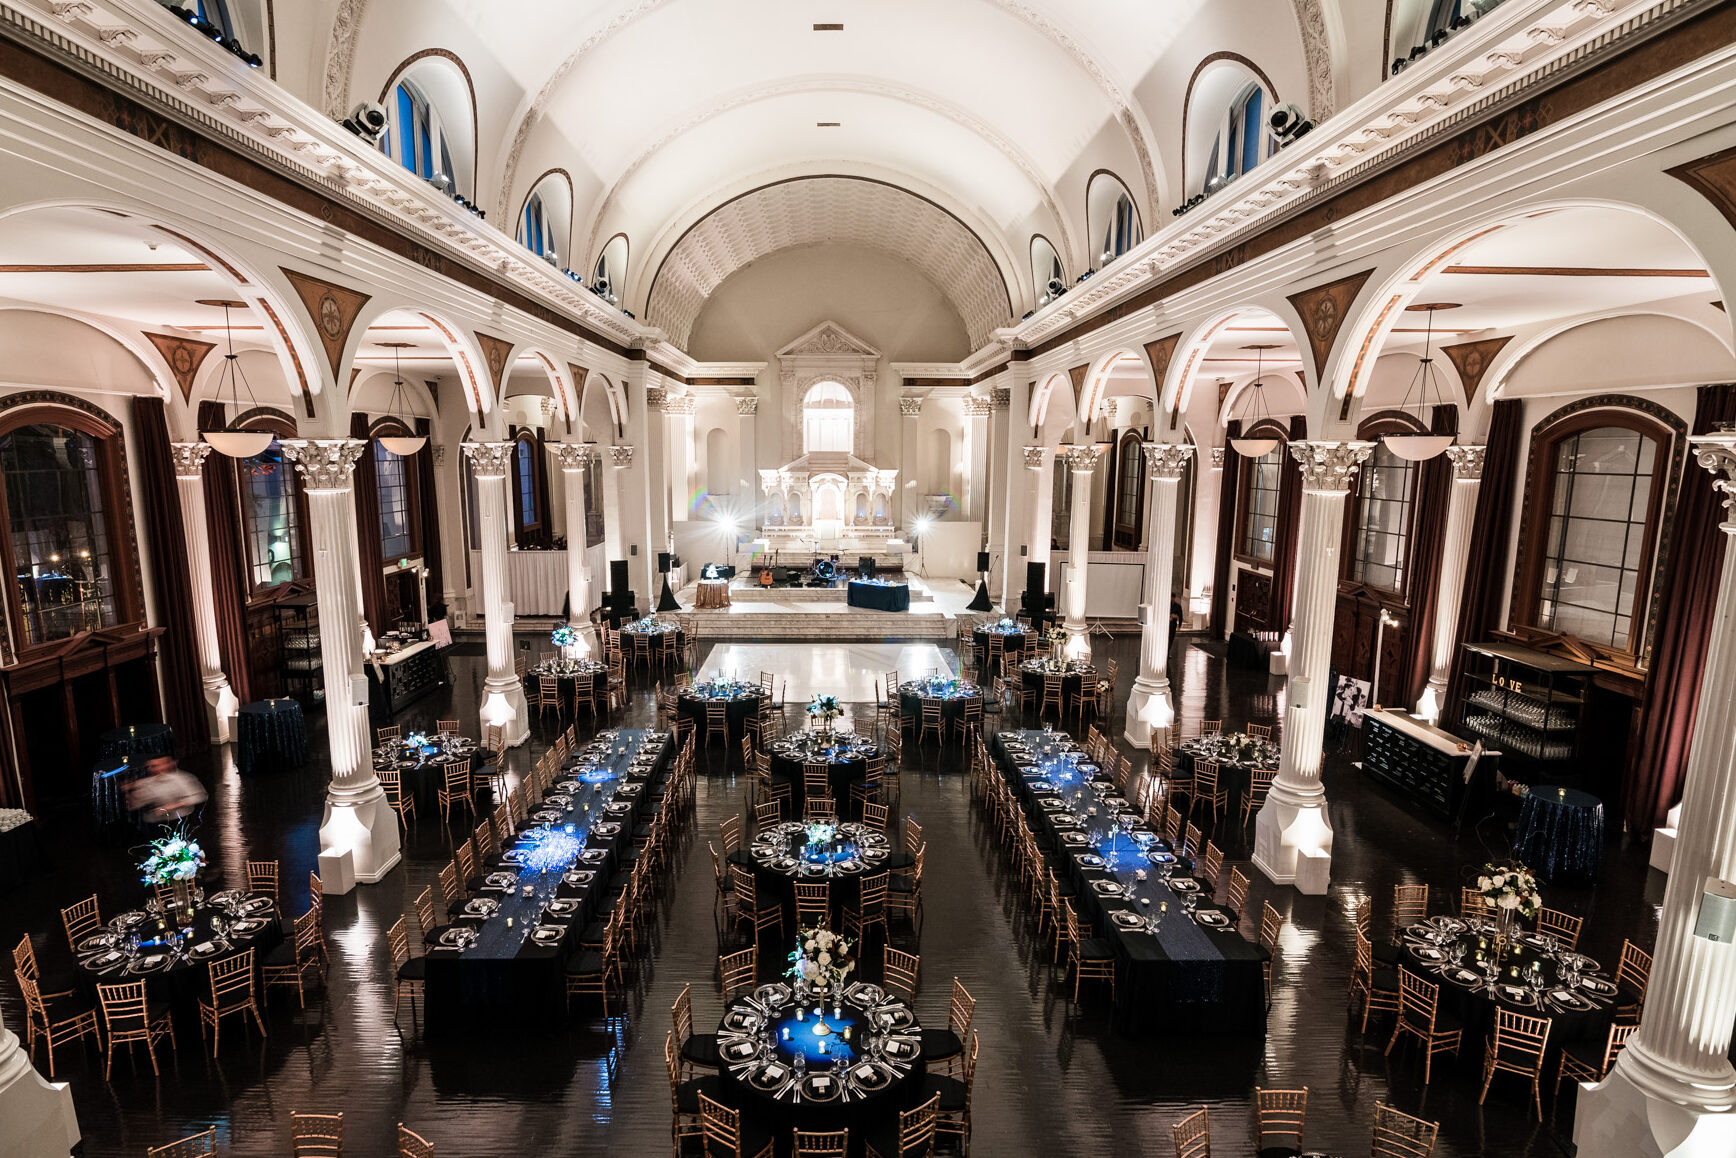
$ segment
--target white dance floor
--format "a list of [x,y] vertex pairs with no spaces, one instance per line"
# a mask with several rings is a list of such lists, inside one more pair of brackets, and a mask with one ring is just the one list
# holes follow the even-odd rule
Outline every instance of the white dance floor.
[[805,703],[815,695],[835,695],[840,701],[872,703],[875,699],[875,682],[885,671],[896,669],[903,680],[924,675],[938,668],[956,672],[955,652],[927,643],[884,644],[852,643],[738,644],[724,643],[714,646],[704,661],[699,679],[723,676],[755,681],[761,671],[771,672],[786,703]]

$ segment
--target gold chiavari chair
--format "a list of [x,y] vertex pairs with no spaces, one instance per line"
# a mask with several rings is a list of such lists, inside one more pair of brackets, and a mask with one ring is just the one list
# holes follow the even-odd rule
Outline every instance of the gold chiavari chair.
[[1425,1085],[1429,1083],[1432,1067],[1432,1058],[1437,1052],[1458,1053],[1463,1033],[1456,1019],[1442,1016],[1438,1006],[1439,988],[1401,967],[1399,971],[1400,995],[1400,1008],[1393,1035],[1385,1052],[1389,1055],[1402,1037],[1415,1037],[1425,1052]]
[[1182,856],[1198,859],[1202,850],[1202,833],[1198,826],[1190,822],[1186,825],[1184,842],[1180,850]]
[[1058,716],[1064,718],[1066,709],[1063,692],[1064,684],[1062,675],[1058,673],[1043,673],[1042,678],[1042,697],[1039,711],[1040,715],[1046,715],[1051,705]]
[[[558,724],[564,714],[561,702],[558,677],[543,675],[538,677],[538,704],[539,720],[545,720],[549,712],[553,710]],[[575,697],[577,693],[575,684]]]
[[1607,1076],[1620,1051],[1638,1027],[1633,1025],[1610,1025],[1605,1045],[1599,1052],[1593,1043],[1564,1042],[1559,1061],[1554,1093],[1558,1097],[1563,1081],[1569,1079],[1578,1082],[1600,1082]]
[[752,925],[756,945],[761,933],[768,928],[781,930],[783,923],[783,907],[774,897],[759,898],[756,887],[756,879],[751,871],[740,865],[731,865],[738,923],[746,922]]
[[439,922],[432,896],[432,886],[425,886],[415,898],[413,904],[425,948],[434,945],[450,926]]
[[805,799],[804,808],[805,818],[811,822],[831,822],[837,819],[836,801],[829,795],[810,795]]
[[436,726],[437,734],[448,734],[455,735],[460,733],[460,722],[457,718],[437,719]]
[[380,747],[390,742],[400,740],[402,736],[402,727],[397,725],[380,727],[376,729],[376,747]]
[[621,928],[628,899],[623,897],[605,923],[601,949],[583,949],[569,958],[564,969],[566,1002],[570,1011],[573,996],[596,996],[600,998],[605,1019],[609,1016],[609,990],[611,978],[618,987],[621,979],[620,952]]
[[269,896],[275,903],[279,897],[279,861],[275,860],[246,860],[247,890],[250,894]]
[[1214,900],[1219,886],[1222,869],[1223,854],[1213,841],[1207,841],[1203,852],[1199,857],[1194,875],[1204,883],[1208,890],[1208,898]]
[[1253,1150],[1261,1156],[1301,1155],[1309,1089],[1305,1086],[1294,1090],[1269,1090],[1255,1087]]
[[388,931],[388,940],[394,972],[394,1019],[396,1023],[401,1005],[407,995],[410,999],[413,1014],[416,998],[424,992],[426,973],[426,957],[411,955],[405,917],[400,917]]
[[961,1061],[965,1042],[974,1019],[976,1000],[956,975],[953,980],[949,1004],[947,1028],[943,1029],[926,1029],[922,1031],[922,1051],[930,1066],[930,1073],[936,1072],[937,1064],[944,1072],[952,1073]]
[[103,924],[101,919],[98,898],[95,893],[86,899],[61,910],[63,924],[70,950],[76,955],[81,940],[102,930]]
[[728,704],[721,700],[710,700],[705,702],[705,732],[704,743],[707,748],[716,740],[721,739],[724,743],[727,751],[729,725],[727,712]]
[[723,1001],[727,1004],[739,994],[753,992],[757,978],[757,946],[750,947],[734,953],[718,956],[719,975]]
[[829,796],[831,792],[830,765],[823,762],[807,762],[802,765],[804,792],[806,796]]
[[850,1133],[848,1129],[833,1131],[806,1131],[795,1128],[792,1133],[792,1158],[845,1158],[848,1152]]
[[1438,1135],[1439,1125],[1403,1113],[1384,1104],[1377,1104],[1371,1146],[1371,1158],[1430,1158]]
[[755,825],[756,831],[762,832],[782,822],[782,804],[777,800],[773,799],[759,802],[754,805]]
[[1552,1022],[1549,1018],[1524,1016],[1497,1006],[1495,1027],[1486,1044],[1483,1068],[1483,1083],[1479,1098],[1479,1106],[1485,1101],[1494,1074],[1498,1071],[1515,1073],[1529,1080],[1533,1087],[1534,1108],[1540,1121],[1542,1116],[1540,1090],[1542,1069]]
[[1222,734],[1222,721],[1219,719],[1205,719],[1201,721],[1199,734],[1201,736]]
[[1172,1125],[1172,1138],[1177,1158],[1210,1158],[1210,1141],[1209,1108],[1203,1108]]
[[1249,723],[1244,730],[1248,736],[1269,741],[1272,739],[1273,729],[1271,725]]
[[1077,915],[1071,902],[1063,900],[1069,947],[1069,966],[1074,978],[1073,1002],[1077,1005],[1081,981],[1086,980],[1105,980],[1109,982],[1112,1000],[1115,992],[1115,966],[1114,953],[1108,942],[1103,939],[1082,937]]
[[397,1133],[399,1158],[435,1158],[435,1151],[433,1146],[417,1133],[411,1130],[403,1124],[399,1123]]
[[925,1079],[924,1091],[937,1099],[936,1136],[955,1138],[961,1155],[968,1156],[971,1131],[970,1111],[975,1071],[980,1049],[979,1035],[972,1029],[969,1043],[964,1055],[964,1066],[962,1076],[933,1075]]
[[693,1032],[692,999],[691,984],[685,984],[671,1007],[672,1024],[684,1075],[690,1075],[695,1068],[714,1072],[722,1068],[716,1034],[702,1034]]
[[938,1122],[939,1094],[934,1094],[918,1106],[900,1113],[896,1133],[888,1132],[869,1136],[864,1145],[865,1158],[924,1158],[932,1154]]
[[1537,932],[1553,937],[1561,948],[1570,951],[1576,950],[1583,923],[1582,918],[1548,908],[1541,908],[1537,920]]
[[726,859],[741,849],[741,831],[742,821],[740,815],[735,815],[727,818],[720,823],[720,840],[723,854]]
[[448,907],[448,916],[452,916],[459,912],[466,900],[456,858],[440,869],[436,877],[443,899]]
[[147,1158],[215,1158],[217,1153],[215,1136],[217,1128],[213,1127],[200,1133],[186,1137],[162,1146],[147,1148]]
[[1249,788],[1244,798],[1241,810],[1241,826],[1245,829],[1252,817],[1264,806],[1277,773],[1276,769],[1255,768],[1250,771]]
[[900,916],[914,926],[917,914],[922,908],[922,888],[927,844],[922,842],[912,854],[913,862],[908,874],[895,875],[889,889],[887,906],[888,914]]
[[343,1151],[343,1114],[291,1112],[292,1151],[294,1158],[341,1158]]
[[844,909],[843,926],[845,935],[856,939],[859,946],[868,929],[878,926],[883,937],[889,936],[886,907],[890,884],[890,872],[883,871],[861,878],[857,904]]
[[795,914],[798,929],[807,929],[826,926],[829,920],[830,908],[830,893],[829,884],[825,882],[814,883],[798,881],[795,885]]
[[1208,805],[1214,822],[1228,807],[1229,789],[1221,780],[1219,765],[1214,761],[1195,758],[1194,763],[1193,786],[1188,814],[1191,818],[1195,810],[1202,804]]
[[902,996],[913,1005],[919,981],[920,956],[886,946],[883,955],[882,981],[885,987]]
[[1171,848],[1179,852],[1181,839],[1183,831],[1183,819],[1181,813],[1171,805],[1166,805],[1163,818],[1162,835]]
[[1646,994],[1653,957],[1629,940],[1624,939],[1615,979],[1618,988],[1617,1005],[1617,1022],[1637,1024]]
[[[106,1039],[105,1080],[111,1078],[114,1050],[117,1045],[127,1045],[130,1059],[132,1045],[142,1042],[146,1047],[154,1075],[161,1076],[154,1045],[166,1036],[173,1049],[177,1049],[170,1010],[167,1003],[147,1000],[145,983],[141,981],[97,986]],[[96,1032],[93,1019],[90,1032]]]
[[465,809],[474,816],[473,786],[469,761],[459,760],[444,766],[442,782],[437,791],[437,801],[441,811],[443,822],[449,823],[451,807],[455,803],[462,803]]
[[1397,1012],[1400,1007],[1400,996],[1397,978],[1394,970],[1376,965],[1372,951],[1373,947],[1365,929],[1359,928],[1354,931],[1355,941],[1355,958],[1350,985],[1350,998],[1353,1003],[1360,998],[1363,1004],[1360,1032],[1366,1034],[1370,1014],[1374,1012]]
[[1225,903],[1239,921],[1246,906],[1251,880],[1239,869],[1232,869]]
[[310,970],[317,975],[320,968],[320,948],[321,935],[318,910],[311,906],[303,915],[295,919],[293,937],[266,955],[262,968],[264,983],[268,992],[274,986],[293,986],[297,993],[299,1005],[305,1009],[305,994],[307,975]]
[[918,737],[918,744],[925,742],[928,735],[932,732],[938,744],[944,744],[946,727],[943,711],[943,705],[939,700],[925,699],[920,702],[920,725]]
[[401,772],[397,770],[380,770],[376,774],[389,805],[406,826],[414,819],[415,813],[414,798],[403,790]]
[[715,893],[714,904],[717,910],[729,923],[732,919],[731,911],[734,906],[733,881],[729,874],[725,872],[723,862],[717,851],[715,844],[707,842],[713,866]]
[[1268,902],[1263,902],[1261,924],[1258,943],[1265,954],[1262,961],[1267,1002],[1269,1007],[1271,1000],[1273,972],[1277,961],[1278,951],[1278,942],[1282,931],[1283,921],[1281,914]]
[[703,1138],[699,1115],[698,1096],[702,1089],[715,1088],[715,1079],[685,1079],[676,1051],[675,1031],[669,1029],[666,1033],[664,1055],[670,1090],[672,1114],[672,1158],[680,1158],[686,1138]]
[[250,948],[242,952],[211,962],[208,973],[210,1000],[200,999],[201,1036],[209,1027],[211,1056],[218,1057],[221,1019],[226,1016],[239,1013],[250,1014],[262,1037],[268,1036],[257,1004],[254,968],[254,950]]
[[771,1137],[751,1123],[744,1127],[739,1112],[723,1105],[702,1091],[697,1094],[705,1153],[712,1158],[771,1158],[774,1147]]
[[884,804],[872,802],[862,804],[862,822],[869,828],[885,833],[890,825],[890,808]]
[[1393,906],[1394,916],[1394,942],[1404,929],[1427,918],[1429,899],[1429,885],[1395,885]]
[[89,1036],[95,1038],[100,1046],[102,1039],[97,1022],[97,1010],[86,1001],[76,996],[65,996],[49,1001],[42,996],[36,980],[19,972],[17,979],[26,1006],[28,1047],[33,1061],[35,1043],[40,1040],[47,1045],[49,1080],[53,1080],[55,1073],[55,1047]]
[[37,984],[39,992],[45,1001],[72,995],[76,990],[76,981],[70,976],[52,975],[45,977],[39,969],[30,938],[26,933],[13,950],[15,971],[19,977],[27,977]]
[[1488,901],[1475,886],[1463,886],[1460,891],[1459,915],[1465,918],[1478,918],[1495,922],[1498,918],[1498,908]]

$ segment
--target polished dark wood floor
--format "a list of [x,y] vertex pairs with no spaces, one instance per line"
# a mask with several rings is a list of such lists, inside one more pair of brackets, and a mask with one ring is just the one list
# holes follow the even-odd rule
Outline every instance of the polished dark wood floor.
[[[1245,1155],[1252,1088],[1309,1086],[1309,1146],[1364,1155],[1377,1102],[1443,1122],[1439,1156],[1570,1154],[1572,1092],[1533,1120],[1526,1091],[1498,1080],[1485,1106],[1477,1105],[1479,1042],[1438,1066],[1427,1089],[1412,1053],[1384,1058],[1385,1032],[1359,1036],[1345,1010],[1353,909],[1372,898],[1381,932],[1394,883],[1431,883],[1443,905],[1470,869],[1507,848],[1498,822],[1467,826],[1463,836],[1412,814],[1333,755],[1326,778],[1337,842],[1331,894],[1314,899],[1272,887],[1253,871],[1253,907],[1269,898],[1287,917],[1266,1039],[1123,1039],[1109,1031],[1104,999],[1087,994],[1083,1008],[1072,1008],[1008,885],[1003,861],[972,807],[965,776],[932,751],[904,771],[903,810],[921,821],[930,846],[924,921],[910,941],[922,956],[921,1012],[940,1023],[953,974],[976,994],[983,1054],[976,1082],[974,1152],[981,1155],[1168,1154],[1170,1124],[1203,1104],[1212,1108],[1215,1155]],[[395,1027],[385,931],[450,857],[454,839],[427,813],[407,836],[404,863],[384,883],[327,900],[326,921],[333,957],[328,987],[301,1012],[280,994],[270,999],[268,1042],[227,1037],[222,1059],[209,1061],[190,1022],[160,1079],[120,1061],[109,1083],[95,1054],[65,1053],[60,1075],[72,1085],[88,1156],[130,1155],[215,1124],[224,1154],[286,1154],[290,1112],[343,1110],[350,1154],[390,1154],[396,1122],[408,1122],[446,1155],[643,1155],[667,1151],[670,1107],[661,1051],[671,1000],[691,980],[701,1029],[719,1013],[713,974],[718,945],[706,838],[743,805],[744,787],[717,748],[699,779],[695,822],[659,920],[655,956],[632,976],[629,1015],[613,1030],[587,1012],[567,1027],[525,1026],[494,1041],[424,1044],[409,1014]],[[325,741],[316,717],[306,769],[240,778],[230,762],[194,766],[213,786],[202,829],[215,867],[233,881],[247,858],[281,858],[290,906],[299,911],[316,855]],[[27,930],[49,962],[65,961],[57,909],[96,890],[110,913],[143,900],[124,841],[98,840],[76,799],[44,812],[54,864],[23,891],[0,898],[0,939],[8,948]],[[1598,890],[1549,889],[1550,904],[1590,916],[1581,947],[1612,964],[1626,935],[1650,947],[1664,878],[1647,870],[1642,853],[1612,847]],[[1182,639],[1175,659],[1184,732],[1200,718],[1271,719],[1283,681],[1225,667],[1221,647]],[[403,723],[428,724],[439,714],[474,720],[484,666],[474,647],[454,657],[455,687],[406,711]],[[1099,656],[1119,658],[1124,686],[1137,668],[1136,638],[1099,641]],[[1249,839],[1226,824],[1218,836],[1233,863],[1246,863]],[[652,718],[650,688],[638,686],[626,721],[643,726]],[[20,998],[10,982],[0,989],[7,1024],[21,1026]],[[542,750],[541,734],[512,758],[523,767]]]

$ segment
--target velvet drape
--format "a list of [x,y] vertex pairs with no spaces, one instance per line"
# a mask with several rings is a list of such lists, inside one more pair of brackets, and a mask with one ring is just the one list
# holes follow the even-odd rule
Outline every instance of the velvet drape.
[[[1273,560],[1272,593],[1265,626],[1267,630],[1281,632],[1288,628],[1293,601],[1302,500],[1300,464],[1289,454],[1289,443],[1280,444],[1280,478]],[[1291,418],[1289,425],[1290,442],[1302,441],[1307,437],[1306,417],[1298,415]]]
[[367,414],[352,415],[351,436],[368,442],[357,462],[353,479],[357,537],[357,555],[360,572],[363,616],[376,635],[384,629],[385,584],[383,571],[382,536],[379,508],[377,474]]
[[[250,586],[242,563],[241,526],[234,459],[215,453],[208,455],[205,466],[205,491],[208,539],[210,544],[214,605],[220,656],[232,690],[240,703],[250,702],[250,658],[246,626],[245,600]],[[208,401],[200,405],[199,428],[212,430],[223,423],[223,406]]]
[[173,728],[179,752],[183,755],[205,751],[210,745],[195,632],[191,578],[186,563],[187,544],[163,399],[135,395],[132,402],[145,529],[154,566],[157,623],[165,629],[159,641],[162,673],[162,703],[165,722]]
[[[1505,611],[1501,601],[1508,568],[1507,550],[1517,481],[1518,456],[1522,439],[1522,402],[1513,398],[1493,402],[1482,476],[1475,513],[1456,643],[1459,648],[1466,644],[1487,642],[1491,633],[1505,625]],[[1457,721],[1464,680],[1462,660],[1456,654],[1448,691],[1448,707],[1442,719]]]
[[[1414,705],[1426,685],[1432,665],[1433,636],[1443,569],[1444,533],[1453,482],[1451,461],[1444,453],[1422,463],[1418,471],[1416,510],[1406,585],[1409,618],[1404,667],[1403,707]],[[1436,434],[1457,433],[1456,406],[1435,406],[1430,430]]]
[[[443,565],[436,478],[433,447],[431,443],[415,456],[419,485],[420,536],[424,565],[427,570],[426,584],[428,604],[432,608],[444,600]],[[415,432],[424,436],[431,436],[431,424],[429,419],[417,419]]]
[[1226,621],[1234,545],[1233,540],[1236,512],[1240,458],[1229,441],[1240,436],[1241,429],[1239,420],[1231,420],[1227,427],[1220,482],[1217,541],[1213,575],[1213,593],[1209,623],[1209,635],[1216,640],[1226,637]]

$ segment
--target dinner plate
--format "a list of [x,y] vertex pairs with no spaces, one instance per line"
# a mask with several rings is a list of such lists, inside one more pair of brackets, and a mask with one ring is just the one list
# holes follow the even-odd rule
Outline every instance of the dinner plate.
[[516,884],[517,878],[516,874],[508,872],[496,872],[488,874],[484,883],[491,888],[504,889],[511,888]]
[[920,1045],[917,1039],[901,1036],[887,1036],[883,1042],[883,1050],[886,1056],[900,1060],[907,1060],[915,1058],[920,1051]]
[[79,953],[90,953],[112,948],[118,938],[114,933],[98,933],[86,937],[80,940],[78,947]]
[[1536,1005],[1536,996],[1529,988],[1506,983],[1500,983],[1495,988],[1496,995],[1502,1000],[1515,1004],[1531,1007]]
[[722,1053],[726,1060],[737,1062],[745,1061],[755,1056],[758,1049],[757,1043],[747,1040],[739,1040],[722,1046]]
[[1230,923],[1229,917],[1225,913],[1215,910],[1201,910],[1194,913],[1194,918],[1197,923],[1203,926],[1215,928],[1227,928]]
[[1050,781],[1038,779],[1032,782],[1030,787],[1037,792],[1048,792],[1052,790],[1053,786]]
[[1583,977],[1580,982],[1580,988],[1594,995],[1605,997],[1614,997],[1617,992],[1617,986],[1611,982],[1601,978],[1591,977]]
[[1176,859],[1173,853],[1159,851],[1155,851],[1148,854],[1147,859],[1154,864],[1173,864]]
[[878,986],[865,983],[856,983],[846,991],[845,998],[849,1003],[860,1008],[865,1008],[879,1003],[884,997],[884,991]]
[[1101,867],[1104,862],[1102,857],[1096,854],[1089,853],[1081,855],[1078,859],[1079,863],[1085,867]]
[[1069,845],[1083,845],[1089,843],[1089,838],[1085,833],[1077,831],[1068,831],[1060,834],[1062,840]]
[[606,836],[617,834],[620,830],[620,824],[613,822],[601,822],[593,825],[593,831],[599,835]]
[[1144,919],[1137,913],[1127,910],[1114,910],[1110,915],[1115,924],[1125,929],[1137,929],[1144,925]]
[[631,802],[625,801],[612,801],[605,806],[605,811],[615,815],[620,815],[631,811],[632,806]]
[[608,855],[608,851],[604,849],[587,849],[579,854],[579,859],[591,863],[600,863],[606,859]]
[[1548,935],[1525,931],[1519,931],[1514,934],[1514,939],[1520,944],[1528,948],[1540,950],[1548,950],[1554,946],[1554,939]]
[[1411,952],[1421,961],[1432,964],[1436,964],[1444,960],[1445,955],[1439,948],[1422,945],[1411,946]]
[[563,877],[564,884],[575,886],[587,884],[594,879],[595,875],[594,871],[588,870],[574,870],[566,873]]
[[764,1019],[750,1010],[744,1009],[732,1009],[725,1016],[723,1020],[723,1026],[728,1030],[740,1033],[751,1033],[756,1032],[764,1025]]
[[849,1076],[853,1084],[858,1088],[865,1091],[875,1091],[883,1088],[891,1081],[891,1075],[882,1067],[872,1062],[863,1062],[850,1069]]
[[485,918],[493,915],[499,908],[498,902],[486,897],[476,897],[466,902],[462,911],[468,916],[481,917]]
[[110,949],[85,958],[81,962],[85,968],[99,971],[109,968],[122,960],[123,954],[116,950]]
[[560,818],[560,812],[552,809],[546,809],[535,812],[531,816],[532,819],[542,824],[555,824]]
[[171,959],[167,953],[160,953],[148,956],[144,956],[134,959],[131,966],[131,972],[138,974],[152,973],[167,968]]
[[1114,880],[1100,879],[1090,881],[1090,888],[1100,896],[1119,896],[1124,895],[1124,890],[1121,884]]
[[1443,974],[1447,979],[1461,986],[1473,988],[1480,986],[1484,982],[1484,977],[1480,972],[1464,966],[1451,966],[1446,969]]
[[250,918],[236,922],[230,929],[231,933],[237,935],[250,934],[266,928],[269,923],[265,918]]
[[[906,1007],[899,1005],[897,1006],[883,1007],[875,1012],[875,1019],[883,1032],[892,1031],[907,1028],[915,1023],[915,1017],[912,1011]],[[891,1043],[889,1040],[888,1046],[889,1052]]]
[[1168,884],[1173,892],[1186,894],[1197,893],[1201,891],[1201,885],[1191,878],[1183,877],[1178,877],[1170,880]]
[[576,900],[566,899],[554,899],[549,901],[545,907],[545,915],[556,917],[569,916],[576,912],[578,906]]
[[835,1075],[828,1073],[811,1073],[802,1080],[799,1087],[803,1101],[822,1102],[836,1101],[840,1096],[844,1085]]
[[777,1091],[790,1076],[790,1070],[781,1063],[772,1062],[753,1071],[748,1078],[748,1083],[755,1088],[765,1092]]
[[113,931],[123,934],[135,926],[147,920],[146,915],[138,910],[121,914],[109,921],[109,928]]
[[241,904],[238,911],[245,916],[249,916],[263,912],[272,908],[273,904],[272,900],[266,897],[255,897]]
[[216,893],[208,899],[210,903],[226,907],[232,907],[246,900],[245,894],[239,890],[226,890]]
[[566,929],[562,926],[540,925],[532,931],[531,940],[540,945],[550,945],[557,944],[565,937]]
[[1594,1003],[1580,993],[1559,986],[1547,993],[1551,1005],[1572,1011],[1584,1011],[1594,1008]]
[[189,952],[189,956],[200,959],[208,958],[222,951],[225,946],[212,941],[205,941],[192,946]]
[[438,943],[443,946],[462,949],[473,943],[476,939],[475,930],[467,927],[452,927],[443,931],[438,938]]
[[768,1008],[775,1009],[787,1004],[791,999],[791,994],[788,986],[782,983],[771,983],[757,988],[754,995],[756,1000]]

